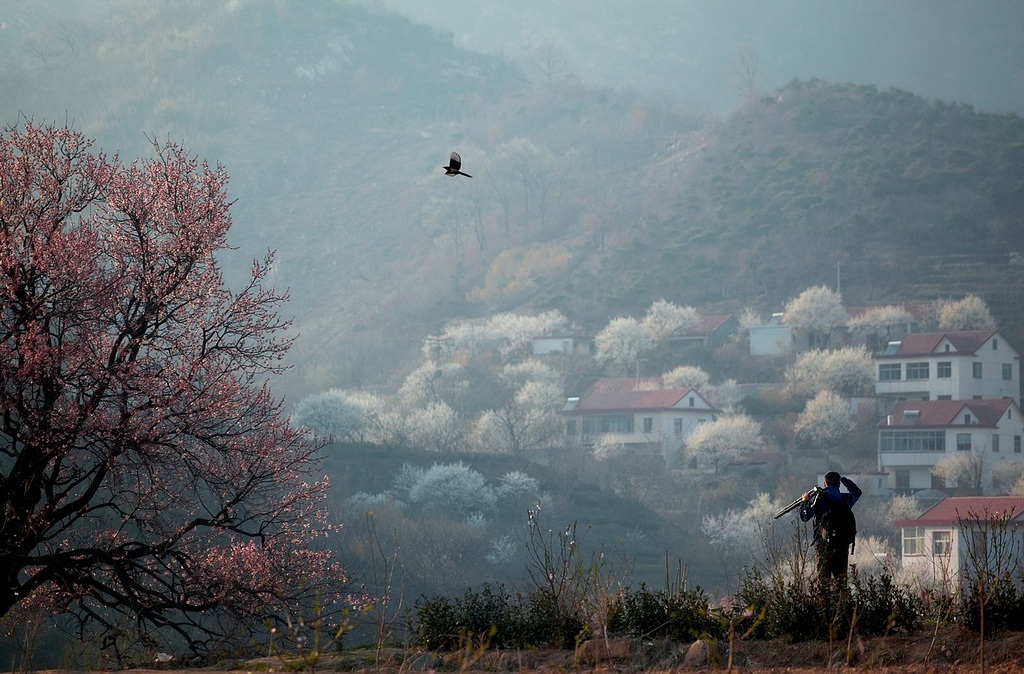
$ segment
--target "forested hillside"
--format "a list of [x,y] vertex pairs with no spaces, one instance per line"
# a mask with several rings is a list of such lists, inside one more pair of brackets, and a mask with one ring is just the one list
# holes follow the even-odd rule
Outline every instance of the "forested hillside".
[[[519,308],[558,309],[584,330],[595,330],[617,314],[639,314],[657,298],[725,311],[774,310],[807,286],[839,283],[847,305],[982,294],[1013,341],[1024,342],[1019,307],[1024,241],[1024,122],[1018,117],[979,113],[968,106],[925,100],[912,93],[817,81],[797,81],[777,92],[757,94],[726,120],[708,118],[632,92],[589,89],[565,71],[534,78],[499,59],[456,49],[451,38],[396,16],[343,3],[178,3],[154,5],[99,1],[80,4],[78,14],[50,15],[32,4],[6,10],[1,84],[3,122],[69,120],[106,151],[134,157],[146,153],[146,136],[179,140],[199,157],[223,163],[232,177],[235,257],[224,262],[237,275],[269,247],[278,251],[274,280],[290,289],[299,338],[290,356],[297,366],[279,385],[291,396],[335,386],[392,386],[416,357],[424,336],[439,330],[446,320]],[[460,149],[472,180],[443,178],[440,168],[452,148]]]

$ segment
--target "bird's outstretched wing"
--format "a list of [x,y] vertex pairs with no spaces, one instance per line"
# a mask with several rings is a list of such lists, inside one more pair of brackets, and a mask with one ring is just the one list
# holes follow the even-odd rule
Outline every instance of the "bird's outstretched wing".
[[462,163],[460,154],[456,151],[452,151],[448,165],[443,167],[449,176],[461,175],[472,178],[472,176],[461,171],[461,163]]

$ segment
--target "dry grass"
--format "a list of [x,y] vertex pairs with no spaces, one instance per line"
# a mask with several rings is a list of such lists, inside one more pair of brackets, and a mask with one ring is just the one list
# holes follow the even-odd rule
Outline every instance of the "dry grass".
[[[1008,633],[987,639],[985,644],[986,666],[980,664],[978,635],[950,627],[934,637],[928,634],[853,640],[849,654],[845,652],[846,643],[808,642],[792,644],[775,641],[743,641],[737,643],[734,655],[734,671],[756,674],[801,674],[844,669],[891,674],[929,674],[942,672],[1004,674],[1024,672],[1024,633]],[[597,662],[586,661],[573,651],[555,650],[486,651],[471,653],[430,654],[413,650],[393,649],[383,655],[380,668],[374,667],[373,649],[357,650],[323,657],[317,671],[381,672],[401,674],[420,671],[435,672],[516,672],[521,674],[579,672],[650,672],[725,671],[725,659],[696,666],[683,662],[689,644],[661,642],[634,642],[627,657]],[[230,668],[170,670],[182,674],[225,674],[229,672],[287,672],[288,668],[279,660],[258,659],[238,663]],[[168,674],[168,670],[135,669],[131,674]],[[37,674],[57,674],[57,670],[45,670]]]

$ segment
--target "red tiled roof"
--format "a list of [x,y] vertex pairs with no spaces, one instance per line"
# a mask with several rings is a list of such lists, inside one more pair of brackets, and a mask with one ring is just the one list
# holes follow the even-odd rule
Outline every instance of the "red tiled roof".
[[940,501],[916,519],[895,521],[894,525],[898,527],[915,526],[947,526],[956,525],[962,521],[975,521],[1012,515],[1012,520],[1016,522],[1024,521],[1024,496],[1001,496],[999,497],[948,497]]
[[[666,410],[675,408],[679,402],[692,392],[692,388],[685,389],[670,389],[643,391],[592,391],[580,398],[574,409],[570,413],[583,413],[600,411],[605,412],[651,410]],[[708,412],[707,408],[699,411]]]
[[[956,419],[965,408],[978,420],[976,426],[994,428],[1010,406],[1015,405],[1011,398],[1001,399],[940,400],[932,401],[901,401],[893,408],[891,425],[884,420],[878,427],[882,428],[939,427],[953,426]],[[905,412],[918,410],[916,422]]]
[[701,331],[706,334],[714,332],[730,319],[733,316],[726,314],[728,315],[699,315],[701,327]]
[[[948,355],[972,355],[994,335],[999,331],[994,329],[984,330],[954,332],[914,333],[906,335],[902,340],[899,348],[894,355],[898,357],[932,355],[944,339],[948,339],[955,351],[950,351]],[[944,355],[948,352],[939,352]]]

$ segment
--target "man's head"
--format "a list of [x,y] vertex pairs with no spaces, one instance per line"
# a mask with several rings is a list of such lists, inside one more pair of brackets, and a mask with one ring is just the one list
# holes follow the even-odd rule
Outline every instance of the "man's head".
[[824,482],[826,486],[838,486],[840,483],[840,473],[834,471],[830,471],[825,474],[824,478]]

